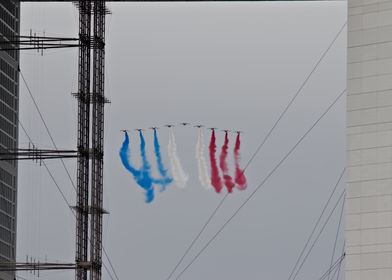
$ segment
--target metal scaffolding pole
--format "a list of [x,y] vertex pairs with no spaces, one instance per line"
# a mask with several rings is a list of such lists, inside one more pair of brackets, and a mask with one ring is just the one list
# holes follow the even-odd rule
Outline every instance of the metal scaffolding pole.
[[104,71],[105,49],[105,17],[106,11],[105,0],[96,0],[93,7],[94,21],[93,25],[94,29],[93,39],[95,46],[93,53],[93,71],[92,114],[92,158],[91,203],[91,224],[90,247],[90,259],[91,263],[90,280],[101,280],[102,254],[102,217],[104,212],[103,207],[103,161],[104,149],[103,145],[104,131],[104,106],[105,102],[104,91]]
[[78,104],[78,151],[80,155],[77,165],[77,182],[76,217],[76,253],[75,260],[77,265],[76,276],[76,280],[87,280],[88,260],[88,223],[89,207],[88,203],[89,197],[89,141],[90,119],[90,70],[91,66],[90,57],[91,16],[91,9],[92,5],[91,1],[79,1],[79,35],[80,45],[79,49],[78,82],[78,90],[77,94]]

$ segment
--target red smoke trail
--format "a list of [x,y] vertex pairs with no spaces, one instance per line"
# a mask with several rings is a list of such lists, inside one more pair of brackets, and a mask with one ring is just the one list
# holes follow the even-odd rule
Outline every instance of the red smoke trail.
[[222,190],[223,184],[222,186],[222,181],[220,177],[215,155],[216,149],[216,141],[215,132],[216,131],[212,130],[211,138],[209,148],[210,157],[211,171],[211,185],[216,189],[214,190],[218,193]]
[[241,146],[240,139],[240,133],[238,133],[237,136],[234,150],[235,166],[235,182],[238,186],[238,189],[241,190],[245,190],[247,187],[247,180],[243,170],[240,167],[239,160],[240,162],[240,144]]
[[226,130],[225,135],[224,143],[221,149],[220,160],[220,165],[221,171],[222,169],[224,183],[229,193],[231,193],[235,185],[231,176],[229,176],[229,172],[227,164],[228,147],[229,141],[228,137],[228,133]]

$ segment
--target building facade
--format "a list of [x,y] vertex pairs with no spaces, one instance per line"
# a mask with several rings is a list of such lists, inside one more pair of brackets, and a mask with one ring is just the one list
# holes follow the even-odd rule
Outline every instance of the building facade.
[[[3,50],[0,53],[0,150],[18,147],[18,99],[19,91],[18,68],[19,55],[17,51]],[[17,210],[16,206],[17,200],[17,161],[0,161],[0,262],[6,262],[15,261],[16,245],[16,214]],[[16,0],[2,0],[0,3],[0,40],[14,40],[14,36],[19,34],[20,3]],[[15,277],[15,272],[0,272],[0,280],[13,280]]]
[[347,90],[347,164],[346,253],[346,280],[392,280],[392,0],[348,0],[348,74]]

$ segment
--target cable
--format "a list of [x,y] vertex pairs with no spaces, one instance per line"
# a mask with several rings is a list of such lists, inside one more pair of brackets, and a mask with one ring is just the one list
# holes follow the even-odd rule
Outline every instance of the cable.
[[245,172],[246,168],[247,168],[264,145],[274,130],[286,113],[300,93],[320,64],[335,42],[342,32],[346,26],[347,25],[347,21],[346,21],[335,36],[332,41],[328,46],[326,50],[324,51],[319,60],[318,60],[313,68],[303,82],[295,94],[286,106],[276,121],[263,140],[251,157],[247,164],[245,166],[243,172]]
[[335,99],[322,114],[297,142],[289,151],[279,162],[261,182],[249,196],[245,200],[230,217],[219,229],[212,237],[202,248],[191,261],[180,273],[175,279],[179,279],[181,276],[196,260],[206,249],[232,220],[239,212],[250,200],[256,193],[268,180],[282,164],[292,153],[298,146],[321,120],[330,110],[337,102],[343,95],[346,91],[345,88]]
[[340,183],[341,179],[342,179],[344,174],[346,170],[346,168],[344,168],[338,179],[338,180],[335,185],[333,190],[330,195],[327,201],[324,206],[324,207],[315,224],[303,248],[300,254],[297,259],[295,264],[291,271],[291,272],[287,280],[290,280],[297,267],[298,264],[302,257],[318,226],[335,192]]
[[[119,277],[117,275],[116,270],[115,270],[111,261],[109,257],[107,252],[106,251],[105,247],[102,246],[102,247],[104,254],[106,257],[113,272],[117,280],[119,280]],[[104,264],[103,262],[103,264],[107,271],[107,267]]]
[[[340,265],[338,269],[336,280],[338,280],[340,275],[341,265]],[[344,240],[342,251],[343,254],[345,250],[345,242]]]
[[187,248],[182,256],[179,261],[166,279],[167,280],[169,280],[174,273],[178,267],[182,262],[185,257],[191,249],[205,229],[210,222],[213,217],[219,209],[223,203],[225,199],[228,195],[228,193],[226,193],[224,197],[217,206],[209,217],[208,219],[199,232],[188,247]]
[[[333,45],[344,29],[347,24],[347,20],[340,29],[314,66],[299,88],[284,109],[269,131],[246,164],[242,172],[243,175],[246,170],[269,138],[274,130],[280,122],[302,90],[311,77],[314,73]],[[224,203],[228,196],[227,192],[212,213],[208,218],[206,222],[202,227],[202,228],[196,235],[187,248],[184,253],[171,271],[169,275],[165,280],[169,280],[193,246],[198,240],[222,204]]]
[[[47,166],[45,161],[43,160],[42,159],[42,163],[47,171],[53,182],[56,186],[62,197],[65,203],[66,203],[74,217],[76,217],[76,215],[72,209],[71,205],[70,204],[53,175],[49,168]],[[31,138],[22,124],[18,118],[18,122],[20,126],[31,143],[34,144],[34,143]],[[112,280],[114,280],[113,276],[112,276],[110,271],[104,263],[102,263],[103,266],[106,270],[111,279]],[[105,255],[111,266],[114,273],[116,273],[115,272],[108,256],[106,253],[105,249],[103,248]],[[117,280],[119,280],[119,279],[116,274],[115,275]]]
[[[19,72],[31,98],[40,117],[50,138],[53,145],[56,150],[58,150],[57,146],[51,133],[50,132],[49,128],[46,123],[44,118],[32,93],[23,74],[19,67]],[[74,182],[65,164],[64,160],[61,157],[60,159],[70,181],[75,191],[76,191],[76,187]],[[104,254],[108,261],[110,266],[112,269],[114,273],[117,280],[119,280],[119,279],[112,263],[104,247],[102,246]],[[29,140],[31,140],[30,136],[29,138],[28,136]],[[47,168],[45,163],[44,166]],[[19,123],[21,122],[18,119]],[[26,133],[26,130],[23,131]],[[29,142],[33,143],[32,141]]]
[[[55,149],[58,150],[57,146],[51,133],[42,114],[34,97],[30,89],[22,72],[19,66],[19,69],[18,69],[26,88],[31,98],[40,117],[48,134]],[[70,181],[75,191],[76,191],[76,187],[68,170],[63,159],[60,158],[60,159]]]
[[330,267],[319,279],[319,280],[323,280],[332,272],[330,271],[334,271],[338,266],[340,269],[341,264],[345,257],[345,253],[343,253]]
[[[334,242],[333,251],[332,253],[330,266],[332,265],[334,256],[335,254],[338,238],[340,230],[342,220],[344,209],[344,201],[342,204],[342,209],[341,211],[339,220],[338,225]],[[330,272],[327,279],[330,280]],[[333,276],[334,276],[333,274],[332,278],[333,280]]]
[[339,203],[342,198],[343,198],[342,212],[344,208],[345,198],[345,190],[343,190],[338,200],[334,206],[330,214],[324,223],[316,238],[312,244],[308,252],[305,256],[301,264],[298,269],[293,278],[293,280],[295,280],[299,273],[299,272],[303,266],[307,259],[322,233],[335,210]]

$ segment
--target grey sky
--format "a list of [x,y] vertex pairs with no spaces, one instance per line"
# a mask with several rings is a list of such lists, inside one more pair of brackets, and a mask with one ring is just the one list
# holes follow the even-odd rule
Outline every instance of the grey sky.
[[[106,107],[105,167],[105,208],[111,212],[104,220],[104,244],[121,279],[164,279],[178,260],[188,244],[203,224],[222,196],[202,188],[198,182],[195,155],[196,131],[192,128],[176,128],[179,154],[190,177],[187,189],[178,189],[173,186],[163,193],[158,193],[153,204],[146,205],[141,191],[121,164],[117,153],[124,137],[120,130],[185,121],[223,128],[244,130],[241,162],[245,164],[283,109],[346,20],[346,4],[342,2],[305,3],[301,2],[250,3],[138,3],[108,4],[112,12],[107,21],[106,72],[106,95],[113,102]],[[180,279],[286,279],[307,237],[345,163],[345,99],[342,99],[208,249]],[[249,190],[232,194],[195,249],[200,248],[223,223],[343,89],[346,83],[346,32],[339,38],[271,138],[247,171]],[[74,261],[74,219],[43,167],[30,162],[20,163],[18,218],[18,259],[24,260],[26,254],[41,260]],[[58,146],[64,148],[76,148],[76,100],[70,95],[77,90],[77,50],[45,51],[44,56],[31,52],[21,54],[21,70],[38,102]],[[31,30],[49,35],[77,36],[77,10],[70,4],[51,3],[41,4],[22,3],[21,31],[25,34]],[[301,279],[318,279],[328,266],[338,218],[336,214],[300,275]],[[39,147],[51,147],[50,141],[23,84],[20,86],[20,119]],[[71,204],[75,201],[74,191],[60,163],[54,160],[49,166]],[[52,272],[41,275],[41,279],[70,279],[74,272]],[[162,128],[159,132],[163,155],[167,163],[167,131]],[[75,160],[66,160],[74,179],[76,172]],[[146,132],[149,150],[152,150],[152,132]],[[27,144],[26,137],[20,132],[21,147]],[[19,274],[33,280],[34,274]],[[222,134],[218,133],[218,147],[222,142]]]

